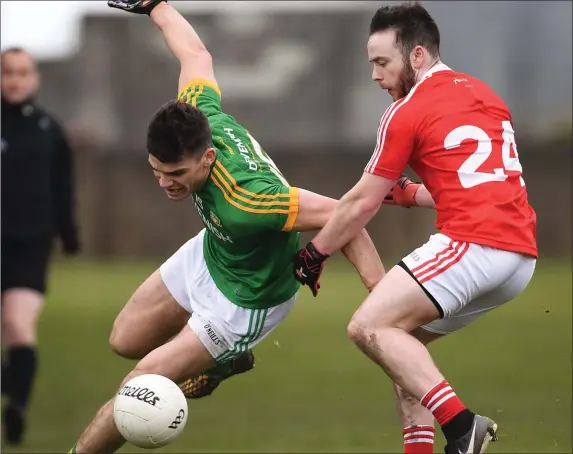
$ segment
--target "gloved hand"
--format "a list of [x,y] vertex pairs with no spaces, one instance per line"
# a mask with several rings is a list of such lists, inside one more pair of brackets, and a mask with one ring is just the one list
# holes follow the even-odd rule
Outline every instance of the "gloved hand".
[[319,279],[323,269],[325,260],[330,256],[323,254],[316,249],[312,242],[309,242],[304,249],[302,249],[294,256],[294,268],[293,273],[295,278],[301,283],[309,286],[314,297],[316,297],[320,288],[320,284]]
[[62,236],[63,253],[68,256],[72,256],[76,255],[80,252],[81,248],[80,241],[78,237],[77,232],[69,232]]
[[108,0],[108,6],[114,8],[120,9],[131,13],[140,14],[145,14],[150,15],[151,11],[159,4],[163,2],[168,2],[165,0]]
[[397,205],[408,208],[413,206],[417,206],[415,199],[415,195],[417,191],[423,184],[415,183],[409,179],[406,175],[402,174],[401,178],[395,183],[390,191],[386,196],[382,204]]

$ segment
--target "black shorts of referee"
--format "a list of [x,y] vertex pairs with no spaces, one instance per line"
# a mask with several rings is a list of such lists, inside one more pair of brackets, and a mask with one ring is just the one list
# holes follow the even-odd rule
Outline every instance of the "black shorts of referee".
[[17,288],[25,288],[34,290],[44,295],[47,290],[47,285],[48,271],[53,242],[53,235],[28,238],[9,238],[3,237],[1,241],[1,291]]

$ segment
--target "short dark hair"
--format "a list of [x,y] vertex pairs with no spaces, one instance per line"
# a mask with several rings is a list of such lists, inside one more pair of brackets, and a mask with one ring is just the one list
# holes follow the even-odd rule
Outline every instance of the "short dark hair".
[[162,163],[173,163],[178,162],[187,156],[199,156],[208,148],[212,146],[211,129],[205,114],[191,105],[182,101],[172,100],[163,105],[154,115],[149,125],[147,135],[147,151]]
[[420,4],[415,2],[413,3],[404,3],[399,5],[385,6],[378,9],[371,20],[370,29],[370,36],[376,33],[391,29],[395,31],[396,35],[396,44],[401,47],[402,53],[406,58],[414,48],[419,45],[425,47],[432,56],[439,57],[440,35],[439,28],[434,20],[426,9]]

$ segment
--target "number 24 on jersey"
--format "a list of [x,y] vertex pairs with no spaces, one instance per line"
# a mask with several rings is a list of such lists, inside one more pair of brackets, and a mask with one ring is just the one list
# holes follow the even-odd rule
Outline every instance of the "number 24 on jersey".
[[[470,188],[488,182],[500,182],[504,181],[509,177],[505,171],[519,172],[521,187],[526,184],[521,176],[522,168],[518,158],[517,148],[514,136],[514,131],[511,125],[510,121],[502,121],[502,126],[503,130],[502,134],[503,142],[501,149],[503,168],[495,168],[493,173],[481,172],[477,170],[490,156],[493,152],[492,139],[484,130],[476,126],[470,125],[461,126],[451,131],[444,140],[444,148],[448,150],[459,147],[463,141],[471,139],[476,140],[478,144],[477,148],[463,163],[458,170],[459,179],[464,188]],[[510,152],[511,144],[514,147],[515,157],[511,157]]]

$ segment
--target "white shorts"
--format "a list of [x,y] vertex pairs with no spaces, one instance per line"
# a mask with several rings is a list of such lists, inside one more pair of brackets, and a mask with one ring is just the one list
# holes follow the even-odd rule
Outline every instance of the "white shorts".
[[205,230],[203,229],[199,234],[187,242],[160,267],[161,276],[166,286],[176,301],[186,310],[192,314],[189,320],[189,325],[213,357],[219,362],[225,362],[255,346],[273,331],[283,320],[293,307],[297,295],[283,303],[268,309],[249,309],[238,306],[229,301],[216,286],[207,268],[203,252],[203,241]]
[[443,234],[435,234],[430,237],[428,242],[405,257],[398,265],[407,271],[421,286],[440,312],[440,318],[422,327],[428,331],[440,334],[448,334],[466,326],[489,311],[500,306],[516,297],[526,288],[532,277],[536,263],[535,258],[521,254],[480,245],[453,240]]

